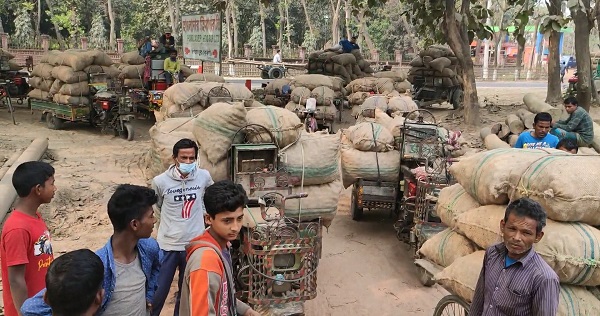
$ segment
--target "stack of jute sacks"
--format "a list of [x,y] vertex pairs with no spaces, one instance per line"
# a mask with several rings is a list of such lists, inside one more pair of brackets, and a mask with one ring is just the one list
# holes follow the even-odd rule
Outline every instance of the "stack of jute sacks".
[[110,78],[116,78],[119,74],[118,69],[114,66],[110,56],[104,52],[97,50],[81,50],[74,49],[65,51],[51,51],[42,57],[40,63],[33,68],[32,77],[29,82],[34,89],[27,95],[32,98],[53,100],[56,103],[78,105],[89,105],[90,101],[89,96],[90,92],[88,79],[90,75],[99,74],[104,74]]
[[287,85],[289,86],[292,80],[287,78],[282,78],[280,79],[276,79],[269,82],[265,88],[264,94],[264,98],[263,103],[266,105],[271,105],[279,107],[285,107],[286,104],[284,102],[281,98],[278,98],[278,95],[282,95],[283,87]]
[[343,98],[346,92],[343,83],[342,79],[337,77],[315,74],[297,75],[289,84],[292,90],[291,95],[291,100],[285,105],[285,109],[293,112],[305,110],[306,102],[309,98],[316,98],[317,111],[322,114],[324,118],[333,119],[338,112],[333,102],[336,99]]
[[309,74],[319,74],[331,76],[337,76],[343,79],[346,84],[355,79],[372,76],[374,71],[371,67],[369,62],[365,60],[359,50],[354,50],[350,53],[342,53],[341,48],[336,45],[333,47],[326,50],[322,50],[313,52],[309,55],[307,67]]
[[348,95],[348,101],[352,109],[353,116],[357,117],[362,109],[377,107],[385,111],[391,108],[392,112],[401,111],[416,110],[417,107],[410,94],[411,84],[404,79],[404,74],[398,71],[392,71],[378,73],[380,77],[375,77],[358,79],[351,82],[345,87]]
[[450,49],[446,47],[438,45],[433,45],[422,51],[410,63],[411,68],[408,73],[407,79],[413,84],[418,77],[430,77],[428,76],[442,77],[442,85],[445,87],[451,87],[461,85],[463,84],[462,75],[463,71],[458,62],[458,59]]
[[145,68],[145,58],[140,55],[137,51],[131,51],[123,54],[121,58],[121,65],[119,65],[119,69],[121,72],[119,78],[124,80],[124,85],[131,88],[142,88]]
[[22,69],[23,67],[20,66],[13,60],[15,56],[7,51],[0,49],[0,57],[2,57],[8,59],[9,70],[12,71],[18,71]]
[[223,88],[228,90],[234,101],[244,101],[248,106],[252,106],[254,96],[251,91],[241,84],[225,83],[205,81],[196,80],[198,81],[189,81],[178,83],[168,88],[163,95],[163,102],[160,111],[160,115],[156,115],[159,121],[164,118],[175,117],[191,117],[196,115],[201,112],[210,105],[208,96],[211,89],[216,88]]
[[[303,133],[303,125],[295,113],[273,106],[246,108],[242,102],[213,104],[194,118],[168,118],[154,125],[150,130],[152,146],[146,157],[145,176],[150,179],[164,171],[172,162],[172,148],[177,141],[183,138],[188,138],[196,141],[200,147],[198,161],[201,168],[208,170],[214,181],[229,179],[227,155],[236,133],[241,138],[240,129],[250,124],[257,124],[265,127],[275,138],[275,142],[280,149],[282,169],[287,171],[296,179],[301,181],[294,182],[293,193],[307,192],[309,197],[296,201],[286,202],[286,215],[306,220],[321,218],[327,227],[333,219],[337,210],[337,201],[342,188],[339,170],[339,157],[340,135],[332,135],[321,133]],[[244,138],[251,143],[263,143],[272,141],[265,130],[254,128]]]
[[445,268],[435,276],[438,282],[470,303],[483,262],[484,249],[502,241],[499,225],[509,201],[523,197],[528,197],[540,203],[547,213],[548,218],[543,237],[540,242],[534,245],[535,250],[557,274],[561,283],[561,291],[558,315],[600,315],[600,302],[589,289],[600,285],[600,230],[594,227],[600,225],[600,184],[597,180],[600,176],[600,157],[573,155],[553,149],[540,150],[514,149],[496,149],[468,156],[451,166],[450,171],[458,183],[441,190],[437,204],[437,214],[449,228],[425,242],[419,251],[423,256]]

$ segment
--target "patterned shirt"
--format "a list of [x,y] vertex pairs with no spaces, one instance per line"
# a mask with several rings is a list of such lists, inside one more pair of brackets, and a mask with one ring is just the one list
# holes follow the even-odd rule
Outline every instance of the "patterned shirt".
[[571,114],[567,120],[561,120],[555,123],[553,127],[562,129],[568,132],[573,132],[579,134],[584,143],[591,144],[594,136],[593,127],[593,121],[587,111],[580,106],[578,106],[576,110]]
[[507,254],[507,248],[501,243],[490,247],[486,251],[483,266],[477,284],[469,315],[474,316],[501,316],[505,315],[520,316],[556,316],[558,307],[560,286],[558,276],[538,254],[532,248],[527,255],[520,259],[510,266],[505,267],[505,258]]

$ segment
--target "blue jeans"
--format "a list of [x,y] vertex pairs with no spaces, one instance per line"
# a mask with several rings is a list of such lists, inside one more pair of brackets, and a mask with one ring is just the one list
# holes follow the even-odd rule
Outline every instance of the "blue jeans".
[[186,262],[186,251],[167,251],[160,249],[160,256],[161,266],[158,278],[158,287],[154,295],[152,303],[152,316],[159,316],[161,312],[169,292],[176,270],[179,270],[178,290],[174,312],[174,316],[179,316],[179,309],[182,284],[184,277]]
[[556,136],[560,139],[558,140],[567,139],[574,140],[580,148],[581,147],[586,147],[589,145],[584,143],[578,133],[572,132],[568,132],[563,129],[555,127],[551,129],[550,133]]

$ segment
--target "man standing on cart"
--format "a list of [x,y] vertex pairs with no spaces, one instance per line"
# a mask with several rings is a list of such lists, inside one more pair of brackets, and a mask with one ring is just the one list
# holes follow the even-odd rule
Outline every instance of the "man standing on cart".
[[486,251],[482,269],[474,292],[474,296],[469,315],[476,316],[516,315],[555,316],[558,308],[560,287],[558,276],[533,248],[533,244],[539,242],[544,234],[542,230],[546,223],[546,214],[540,204],[528,198],[521,198],[512,202],[507,206],[504,218],[500,223],[500,227],[503,237],[503,242],[490,247]]

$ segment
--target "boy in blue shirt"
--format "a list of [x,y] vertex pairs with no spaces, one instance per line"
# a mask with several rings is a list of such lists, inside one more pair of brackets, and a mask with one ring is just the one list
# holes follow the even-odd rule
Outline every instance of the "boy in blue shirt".
[[522,132],[519,136],[517,141],[514,146],[514,148],[532,149],[549,148],[556,148],[559,141],[558,137],[549,133],[551,128],[552,116],[546,112],[539,112],[534,118],[533,130],[529,130]]

